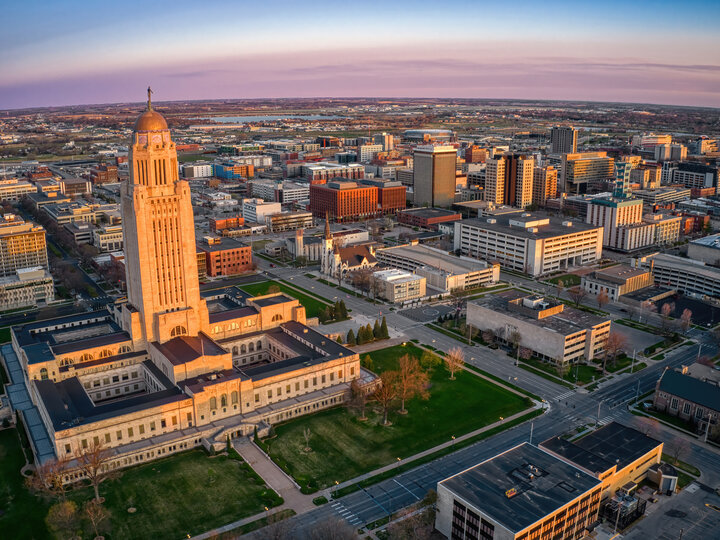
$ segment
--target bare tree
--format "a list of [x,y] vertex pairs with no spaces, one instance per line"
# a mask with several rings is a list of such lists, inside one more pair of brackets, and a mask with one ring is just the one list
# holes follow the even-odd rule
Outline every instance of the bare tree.
[[688,308],[684,309],[680,318],[680,325],[684,333],[686,333],[690,327],[692,323],[692,311]]
[[609,298],[607,293],[605,290],[601,290],[596,299],[599,308],[601,309],[606,305],[609,303]]
[[608,335],[604,346],[603,363],[603,375],[606,375],[606,364],[609,356],[613,365],[614,365],[618,353],[623,350],[627,345],[627,338],[623,335],[612,330]]
[[295,531],[292,530],[292,526],[287,520],[287,516],[280,512],[275,512],[267,516],[267,526],[262,529],[262,537],[266,540],[291,540],[297,537],[296,536]]
[[65,494],[66,490],[63,479],[68,469],[68,462],[63,458],[52,460],[36,465],[34,474],[25,480],[26,486],[32,491],[38,493],[43,493],[52,497],[58,497],[62,500],[65,500]]
[[567,374],[569,371],[570,367],[569,363],[564,361],[565,360],[560,360],[556,362],[555,367],[557,373],[560,378],[564,378]]
[[99,485],[109,476],[110,472],[108,465],[112,455],[112,451],[101,443],[93,441],[87,448],[80,448],[75,454],[77,465],[80,470],[93,487],[96,502],[103,502],[99,493]]
[[405,354],[399,360],[398,395],[401,404],[398,412],[401,414],[406,414],[405,401],[417,397],[424,399],[429,399],[429,392],[427,388],[429,384],[429,378],[427,372],[422,369],[419,362],[415,357]]
[[703,365],[711,367],[715,367],[715,363],[713,359],[706,355],[702,355],[697,361],[697,363]]
[[582,301],[587,295],[587,291],[583,287],[579,286],[575,286],[569,289],[568,288],[568,293],[571,298],[574,302],[577,308]]
[[565,289],[565,285],[563,280],[559,279],[556,284],[557,294],[558,298],[562,296],[562,293]]
[[447,367],[450,373],[450,380],[455,380],[455,372],[462,368],[465,362],[464,359],[464,354],[463,350],[459,347],[452,347],[446,354],[444,359]]
[[519,354],[519,358],[521,358],[526,361],[531,359],[533,350],[527,347],[520,347]]
[[491,329],[487,329],[482,331],[482,340],[489,344],[495,343],[494,342],[496,338],[495,332]]
[[673,458],[675,465],[688,453],[690,446],[688,442],[685,438],[679,437],[674,437],[670,442],[665,444],[665,448],[667,452]]
[[109,514],[108,510],[95,500],[87,501],[83,506],[83,512],[91,524],[95,533],[95,538],[100,537],[100,528],[103,522],[109,518]]
[[357,379],[353,379],[350,386],[350,398],[348,402],[348,407],[352,410],[356,411],[358,415],[358,420],[363,421],[367,420],[366,413],[366,405],[368,400],[368,396],[364,389],[360,384]]
[[383,291],[383,282],[371,274],[369,279],[370,279],[369,287],[373,297],[373,299],[377,299]]
[[640,305],[640,322],[642,322],[642,314],[647,313],[647,320],[649,320],[650,314],[657,311],[657,306],[649,300],[644,300]]
[[355,530],[345,521],[340,519],[328,518],[327,520],[314,524],[312,530],[308,536],[308,540],[355,540],[357,537]]
[[396,401],[398,397],[398,384],[399,374],[395,371],[385,371],[380,375],[381,384],[375,391],[373,397],[381,406],[383,413],[383,420],[382,425],[389,426],[388,417],[389,411]]
[[432,533],[434,528],[434,513],[430,508],[419,511],[411,508],[400,511],[398,518],[391,523],[387,528],[388,538],[391,540],[404,540],[408,539],[419,540],[428,540],[432,537]]
[[273,284],[269,286],[267,290],[267,294],[273,294],[280,293],[281,291],[280,287],[276,284]]
[[661,310],[661,330],[663,334],[667,335],[671,333],[672,331],[671,315],[674,311],[675,305],[673,302],[669,302],[662,305]]

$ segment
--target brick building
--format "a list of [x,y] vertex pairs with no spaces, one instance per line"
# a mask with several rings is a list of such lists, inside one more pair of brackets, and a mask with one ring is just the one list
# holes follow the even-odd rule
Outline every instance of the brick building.
[[458,212],[437,208],[410,208],[402,211],[398,213],[398,222],[409,226],[437,230],[439,223],[458,221],[462,219],[462,215]]
[[378,188],[374,186],[362,185],[352,181],[340,181],[336,180],[323,185],[310,185],[310,210],[315,217],[324,217],[328,215],[330,219],[336,222],[353,221],[375,216],[379,213],[378,198]]
[[395,213],[406,208],[406,188],[400,181],[390,181],[378,178],[361,180],[361,184],[376,187],[378,191],[378,201],[380,213],[385,214]]
[[231,217],[211,217],[209,220],[209,224],[211,232],[216,232],[221,231],[227,229],[232,229],[239,228],[244,226],[245,222],[244,218],[240,216],[235,216]]
[[100,164],[90,170],[90,180],[95,185],[109,183],[118,183],[118,167],[115,165]]
[[239,274],[248,271],[252,268],[252,261],[251,246],[232,238],[226,238],[206,237],[198,245],[198,250],[205,252],[207,275],[211,277],[231,275]]

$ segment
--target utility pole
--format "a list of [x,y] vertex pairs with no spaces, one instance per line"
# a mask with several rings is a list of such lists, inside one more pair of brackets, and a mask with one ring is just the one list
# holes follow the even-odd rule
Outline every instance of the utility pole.
[[596,428],[598,427],[599,423],[599,419],[601,406],[602,404],[602,399],[598,404],[598,408],[596,422]]
[[533,431],[534,427],[534,422],[531,422],[531,428],[530,432],[529,443],[532,444]]
[[702,343],[700,343],[698,349],[696,360],[696,363],[699,360],[701,352],[702,347]]
[[635,401],[635,405],[637,405],[637,402],[639,398],[639,389],[640,381],[638,378],[637,384]]
[[633,352],[633,354],[631,368],[630,374],[632,374],[634,371],[634,366],[636,355],[636,349],[634,349]]

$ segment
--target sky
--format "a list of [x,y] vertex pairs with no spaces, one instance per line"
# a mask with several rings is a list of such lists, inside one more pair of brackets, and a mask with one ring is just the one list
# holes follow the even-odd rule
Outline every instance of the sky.
[[143,101],[147,85],[153,86],[155,101],[236,98],[327,97],[447,97],[611,101],[720,107],[720,0],[651,1],[517,0],[508,3],[465,0],[339,1],[158,0],[111,2],[67,0],[25,0],[5,3],[0,34],[0,109]]

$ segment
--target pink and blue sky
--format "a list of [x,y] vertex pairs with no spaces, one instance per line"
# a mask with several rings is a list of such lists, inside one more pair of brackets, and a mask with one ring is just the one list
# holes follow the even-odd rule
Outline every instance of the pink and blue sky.
[[145,86],[152,85],[157,100],[289,97],[443,97],[510,98],[636,102],[720,107],[720,0],[649,0],[592,2],[562,0],[494,2],[462,0],[432,1],[278,1],[158,0],[113,2],[25,0],[5,3],[0,34],[0,109],[143,100]]

